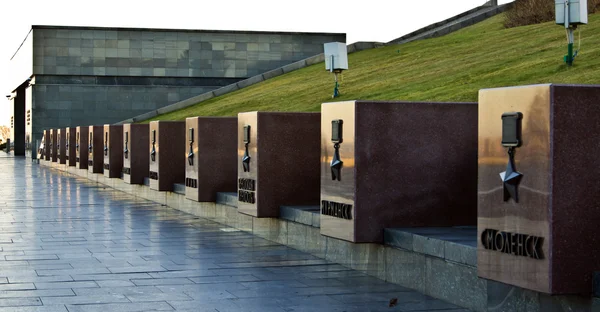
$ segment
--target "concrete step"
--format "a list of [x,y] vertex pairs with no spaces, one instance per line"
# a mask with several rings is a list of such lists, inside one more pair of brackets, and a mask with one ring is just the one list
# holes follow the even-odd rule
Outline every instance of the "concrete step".
[[409,251],[422,254],[465,265],[475,268],[477,264],[477,257],[476,253],[477,243],[477,230],[476,226],[459,226],[455,227],[426,227],[404,228],[386,228],[384,231],[384,244],[391,247],[400,248]]

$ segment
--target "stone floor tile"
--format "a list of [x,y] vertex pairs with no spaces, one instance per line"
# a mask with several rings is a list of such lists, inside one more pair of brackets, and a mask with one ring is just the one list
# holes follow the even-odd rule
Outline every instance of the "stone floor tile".
[[131,312],[154,311],[172,311],[174,310],[172,306],[166,302],[158,302],[144,303],[137,302],[133,303],[94,304],[74,305],[67,305],[68,311],[71,312]]
[[[42,305],[42,301],[38,298],[3,298],[5,299],[0,299],[0,307],[12,307],[33,306],[40,306]],[[57,297],[51,297],[54,298],[59,298]],[[10,310],[13,311],[15,310]]]
[[187,278],[153,278],[149,279],[131,279],[130,281],[136,285],[136,286],[155,285],[177,285],[194,284],[194,282]]
[[95,282],[93,281],[82,281],[66,282],[62,281],[64,282],[34,282],[36,289],[51,289],[72,288],[96,288],[100,286]]
[[[453,310],[457,307],[396,285],[386,283],[361,273],[277,243],[108,188],[89,181],[35,164],[24,158],[7,157],[0,152],[0,180],[4,182],[0,192],[0,280],[0,311],[31,312],[186,311],[237,312],[366,311]],[[392,295],[400,300],[397,306],[389,309],[388,303]]]
[[6,307],[0,308],[0,312],[70,312],[72,311],[68,311],[65,305],[46,305],[42,306],[32,306],[10,307]]

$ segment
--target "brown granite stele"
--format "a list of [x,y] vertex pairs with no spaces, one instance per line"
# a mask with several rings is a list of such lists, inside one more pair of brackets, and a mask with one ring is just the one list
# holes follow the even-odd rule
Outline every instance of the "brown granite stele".
[[65,164],[66,162],[65,144],[66,142],[66,133],[64,128],[60,129],[57,129],[57,139],[56,143],[57,157],[57,162],[60,164]]
[[[592,291],[592,273],[600,270],[600,237],[597,232],[600,221],[600,191],[600,145],[597,138],[600,134],[600,105],[600,86],[554,85],[534,85],[518,87],[481,90],[479,94],[478,209],[478,276],[541,292],[553,294],[578,294],[589,295]],[[507,170],[508,148],[502,145],[503,127],[502,114],[511,112],[522,112],[522,145],[514,150],[514,169],[522,175],[516,189],[517,202],[509,191],[509,198],[505,198],[504,184],[499,174]],[[495,233],[492,237],[498,240],[488,242],[487,233]],[[532,237],[537,237],[537,245]],[[533,252],[536,245],[539,251]]]
[[149,124],[124,124],[123,127],[123,179],[125,183],[134,184],[143,184],[146,177],[149,177],[149,161],[150,157],[148,153],[149,147]]
[[121,178],[121,176],[123,165],[123,125],[114,125],[106,124],[104,127],[103,156],[103,162],[104,176],[110,178]]
[[50,133],[49,135],[50,137],[50,141],[48,147],[49,147],[50,159],[51,162],[57,162],[57,150],[56,146],[57,138],[57,129],[49,129]]
[[[433,103],[348,101],[322,104],[321,133],[321,234],[358,243],[368,243],[383,242],[384,227],[422,227],[472,225],[476,224],[476,199],[477,103]],[[342,163],[337,177],[332,170],[332,161],[336,158],[334,141],[339,142],[339,159]],[[340,125],[341,140],[333,139],[333,120]]]
[[46,129],[48,130],[44,130],[44,135],[43,133],[44,139],[44,147],[42,152],[44,161],[50,161],[51,158],[50,153],[50,144],[51,138],[50,133],[50,129]]
[[64,145],[66,164],[69,166],[76,166],[76,159],[77,155],[76,150],[77,140],[76,142],[77,134],[77,129],[74,127],[68,127],[64,129],[65,133],[65,141]]
[[[258,217],[279,217],[280,205],[318,205],[319,199],[319,155],[320,113],[247,112],[238,114],[238,149],[237,153],[238,187],[238,212]],[[244,129],[249,126],[249,141],[246,146],[250,158],[248,171],[244,172],[243,158],[246,152],[246,147]]]
[[235,192],[237,188],[237,117],[192,117],[186,119],[186,177],[185,181],[186,189],[186,198],[201,202],[216,202],[216,192]]
[[[174,183],[184,183],[185,179],[186,146],[185,143],[185,121],[152,121],[150,124],[149,141],[150,171],[149,175],[150,185],[150,189],[161,191],[172,191]],[[162,142],[162,149],[160,147]]]
[[104,142],[104,126],[89,126],[89,136],[87,150],[88,148],[88,172],[92,173],[103,174],[103,168],[104,154],[103,150]]
[[88,160],[89,152],[88,154],[89,136],[89,126],[76,126],[76,143],[75,147],[76,153],[76,169],[88,170]]

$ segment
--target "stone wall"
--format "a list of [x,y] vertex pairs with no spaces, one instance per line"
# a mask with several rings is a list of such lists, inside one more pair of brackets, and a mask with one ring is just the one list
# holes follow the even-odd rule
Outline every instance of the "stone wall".
[[83,27],[58,27],[34,26],[33,37],[34,54],[33,75],[74,75],[180,77],[218,77],[243,78],[255,75],[322,52],[323,43],[334,41],[345,42],[345,34],[253,32],[197,31],[173,30],[119,29]]

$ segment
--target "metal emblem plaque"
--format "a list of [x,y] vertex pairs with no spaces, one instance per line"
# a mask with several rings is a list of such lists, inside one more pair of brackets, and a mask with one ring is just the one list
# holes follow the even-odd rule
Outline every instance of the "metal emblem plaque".
[[511,112],[502,114],[502,145],[505,147],[516,147],[520,146],[522,142],[521,137],[521,123],[523,114],[519,112]]

